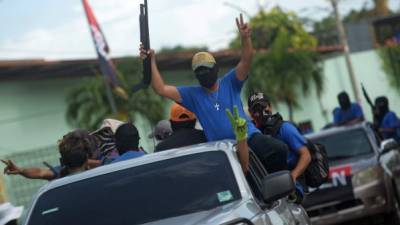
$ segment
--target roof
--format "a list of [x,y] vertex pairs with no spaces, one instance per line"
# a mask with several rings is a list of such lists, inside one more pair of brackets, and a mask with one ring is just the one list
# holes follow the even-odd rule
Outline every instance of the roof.
[[373,23],[375,26],[378,25],[383,25],[388,24],[395,25],[400,23],[400,14],[395,14],[393,15],[382,17],[379,18],[374,20]]
[[[31,79],[56,78],[63,77],[74,77],[93,76],[100,73],[100,70],[97,59],[78,59],[76,60],[61,60],[57,61],[35,60],[22,60],[0,61],[0,80]],[[191,60],[195,52],[187,51],[185,52],[159,54],[157,57],[158,65],[160,70],[187,70],[191,68]],[[212,53],[221,67],[230,67],[236,65],[240,58],[240,51],[230,50],[223,50]],[[335,45],[333,46],[319,46],[314,50],[324,54],[341,51],[344,48],[340,45]],[[133,57],[122,57],[120,58],[114,58],[113,61],[117,65],[124,62],[137,59]],[[263,52],[268,51],[265,49],[261,49],[257,52]]]
[[199,144],[155,153],[148,154],[141,157],[99,167],[82,173],[66,177],[52,181],[40,189],[39,193],[42,193],[48,190],[56,188],[67,184],[76,182],[90,178],[134,167],[159,161],[165,160],[182,156],[218,150],[219,151],[231,152],[233,148],[234,142],[233,140],[225,140],[221,141],[213,142]]
[[330,128],[325,130],[321,130],[321,131],[306,135],[307,138],[311,139],[328,136],[339,133],[341,133],[352,130],[363,129],[368,129],[369,125],[369,123],[367,122],[357,124],[348,126],[342,126]]

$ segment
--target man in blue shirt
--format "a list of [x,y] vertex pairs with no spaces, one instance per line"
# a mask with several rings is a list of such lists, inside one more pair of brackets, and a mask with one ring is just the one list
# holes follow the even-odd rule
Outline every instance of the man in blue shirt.
[[279,139],[289,146],[289,152],[287,160],[288,168],[291,172],[292,177],[295,182],[297,191],[296,200],[299,204],[302,200],[304,191],[300,182],[297,182],[299,178],[307,168],[311,161],[311,157],[306,140],[299,131],[292,123],[283,121],[283,120],[279,113],[272,115],[272,106],[269,98],[260,92],[255,92],[248,97],[248,110],[256,125],[263,133]]
[[[238,106],[239,117],[249,119],[244,112],[240,96],[243,85],[249,74],[254,51],[252,45],[250,28],[246,22],[244,24],[242,14],[239,19],[235,19],[240,34],[242,46],[242,53],[241,58],[237,66],[226,74],[220,79],[218,79],[218,65],[212,55],[207,52],[200,52],[194,55],[192,62],[192,69],[200,85],[201,86],[177,87],[165,84],[157,67],[154,51],[150,50],[146,51],[141,44],[140,53],[142,58],[150,57],[152,69],[152,86],[155,92],[176,102],[181,104],[196,115],[203,128],[208,141],[213,141],[225,139],[236,139],[229,120],[225,114],[225,109],[232,111],[234,104]],[[255,152],[266,167],[267,171],[271,173],[277,171],[287,169],[286,160],[287,150],[287,146],[279,141],[267,137],[260,132],[251,122],[247,123],[248,131],[247,140],[250,147]]]
[[120,125],[117,129],[115,133],[115,142],[117,150],[118,150],[119,156],[110,163],[114,163],[122,161],[139,157],[145,155],[145,152],[140,149],[139,146],[139,140],[140,138],[139,133],[136,127],[131,123],[127,123]]
[[400,140],[399,133],[400,125],[400,121],[397,116],[394,112],[390,111],[389,107],[389,103],[387,97],[383,96],[382,96],[375,98],[376,117],[378,121],[379,130],[382,135],[383,138],[386,139],[392,138],[399,142]]
[[338,99],[340,107],[335,108],[333,112],[334,121],[333,122],[335,126],[339,126],[352,125],[364,121],[364,115],[362,109],[359,104],[355,103],[351,103],[348,94],[344,91],[338,94]]

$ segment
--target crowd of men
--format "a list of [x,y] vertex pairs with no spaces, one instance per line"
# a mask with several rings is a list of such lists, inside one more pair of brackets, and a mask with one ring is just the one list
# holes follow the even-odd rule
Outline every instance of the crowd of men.
[[[155,152],[206,142],[228,139],[236,139],[239,159],[245,173],[248,169],[249,153],[249,147],[257,156],[269,173],[284,170],[290,170],[296,185],[296,191],[293,196],[294,201],[301,203],[305,190],[302,175],[311,162],[311,156],[307,145],[307,141],[299,130],[293,123],[285,121],[279,113],[274,114],[270,98],[261,92],[253,92],[248,99],[248,112],[251,118],[246,115],[241,99],[241,90],[250,73],[253,55],[250,26],[241,17],[236,20],[242,43],[241,58],[237,66],[221,77],[218,76],[219,68],[217,62],[209,52],[200,52],[194,55],[192,62],[192,70],[199,83],[199,86],[182,86],[178,87],[166,84],[163,79],[157,66],[156,56],[153,50],[147,50],[140,46],[140,54],[142,58],[150,57],[151,61],[152,73],[152,87],[157,94],[169,98],[175,102],[171,107],[169,120],[161,121],[151,135],[158,140]],[[99,130],[92,132],[80,129],[68,133],[59,141],[60,165],[56,167],[42,168],[20,168],[13,162],[9,160],[2,160],[6,165],[4,172],[8,174],[18,174],[28,178],[50,180],[75,174],[95,167],[118,162],[143,156],[147,153],[139,147],[140,136],[137,128],[131,122],[125,123],[110,119],[106,119]],[[399,141],[397,130],[400,126],[400,122],[395,114],[389,110],[389,103],[386,97],[378,97],[375,103],[376,126],[385,138],[394,138]],[[351,103],[347,93],[343,92],[338,95],[339,107],[333,111],[334,118],[333,126],[339,126],[355,124],[363,121],[364,117],[361,107],[356,103]],[[202,130],[196,128],[196,121],[201,125]]]

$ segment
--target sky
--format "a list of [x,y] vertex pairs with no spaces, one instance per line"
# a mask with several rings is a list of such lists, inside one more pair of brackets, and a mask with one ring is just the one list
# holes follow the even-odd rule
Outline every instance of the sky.
[[[94,48],[83,9],[81,0],[0,0],[0,60],[31,59],[44,59],[49,60],[87,58],[92,58],[96,57]],[[319,19],[328,14],[331,9],[328,0],[149,0],[149,17],[151,44],[156,51],[163,47],[172,47],[177,45],[190,46],[206,46],[212,51],[226,48],[236,33],[235,17],[239,15],[239,10],[231,5],[235,5],[252,15],[257,12],[260,4],[267,9],[278,5],[285,10],[297,12],[301,17],[309,17],[315,19]],[[112,56],[128,56],[137,55],[139,42],[139,25],[138,20],[140,0],[88,0],[103,31],[110,47]],[[341,0],[339,8],[343,15],[350,10],[361,8],[366,1],[369,6],[372,0]],[[397,10],[400,6],[400,0],[389,0],[390,7]]]

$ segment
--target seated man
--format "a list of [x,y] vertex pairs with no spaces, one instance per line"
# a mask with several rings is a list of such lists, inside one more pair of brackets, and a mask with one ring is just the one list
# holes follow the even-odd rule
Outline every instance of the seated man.
[[340,107],[335,108],[333,112],[333,115],[334,119],[333,123],[335,126],[339,126],[352,125],[364,121],[364,115],[362,109],[358,103],[351,103],[349,97],[347,93],[343,91],[343,92],[339,93],[338,95],[338,99]]
[[171,108],[170,116],[170,120],[171,126],[173,132],[171,136],[168,137],[162,141],[156,146],[155,151],[156,152],[165,150],[175,148],[192,145],[194,144],[203,143],[207,141],[204,133],[202,130],[195,129],[196,122],[197,120],[195,115],[191,112],[182,106],[176,103],[174,103]]
[[301,202],[303,197],[304,190],[301,184],[297,182],[299,178],[307,168],[311,161],[311,157],[309,149],[307,147],[307,141],[300,133],[296,127],[292,123],[283,121],[282,117],[277,112],[274,116],[272,113],[272,107],[269,98],[259,91],[249,96],[248,103],[249,112],[257,127],[265,134],[276,138],[286,143],[289,147],[289,152],[287,160],[289,170],[291,171],[292,179],[296,182],[297,196],[296,202]]
[[394,112],[390,111],[389,104],[387,97],[383,96],[380,96],[375,99],[375,112],[377,120],[379,132],[381,133],[383,139],[387,139],[392,138],[399,142],[400,140],[399,132],[400,128],[400,121],[396,114]]
[[145,155],[145,152],[140,149],[139,146],[139,142],[140,138],[139,133],[136,127],[131,123],[124,123],[118,127],[115,133],[115,142],[117,150],[118,150],[119,156],[110,163],[114,163],[130,159],[139,157]]
[[[80,148],[87,152],[88,159],[85,162],[86,165],[80,165],[86,167],[94,167],[99,164],[98,160],[91,160],[93,154],[96,150],[96,145],[88,131],[82,129],[78,129],[63,136],[62,140],[59,141],[59,152],[61,156],[61,160],[59,161],[70,163],[69,157],[72,157],[74,162],[72,164],[78,160],[75,156],[81,153]],[[20,175],[30,179],[38,179],[51,180],[59,178],[65,175],[65,174],[69,174],[68,170],[72,170],[72,173],[77,170],[81,170],[82,168],[69,167],[66,165],[62,165],[50,168],[22,168],[17,166],[13,161],[9,160],[1,160],[6,166],[3,173],[10,175]],[[76,163],[80,164],[81,162]]]
[[58,167],[54,168],[53,170],[41,168],[20,168],[15,165],[11,160],[2,160],[2,162],[6,164],[4,171],[5,174],[10,174],[14,175],[18,174],[31,179],[43,179],[50,180],[74,174],[84,171],[88,169],[88,160],[92,155],[93,150],[94,152],[94,145],[92,141],[91,143],[90,137],[88,132],[83,130],[78,129],[63,136],[59,143],[59,152],[61,156],[60,160],[62,164]]

